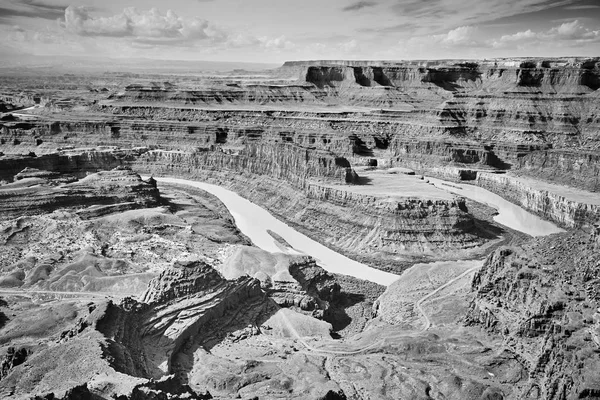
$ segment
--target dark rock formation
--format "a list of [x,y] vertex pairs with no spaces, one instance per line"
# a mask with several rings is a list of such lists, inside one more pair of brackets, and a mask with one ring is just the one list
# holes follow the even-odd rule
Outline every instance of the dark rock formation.
[[0,368],[0,379],[1,379],[9,374],[13,368],[23,363],[27,358],[30,353],[27,348],[22,348],[16,349],[13,347],[9,347],[2,361]]

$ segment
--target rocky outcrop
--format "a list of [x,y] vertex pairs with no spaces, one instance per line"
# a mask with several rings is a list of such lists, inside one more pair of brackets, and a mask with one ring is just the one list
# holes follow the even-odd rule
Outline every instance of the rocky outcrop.
[[600,304],[600,294],[597,287],[600,276],[596,256],[599,249],[595,234],[579,231],[558,236],[533,240],[518,247],[501,249],[490,255],[482,269],[474,278],[472,285],[476,294],[466,318],[467,323],[479,325],[492,334],[501,336],[504,340],[504,346],[523,358],[522,363],[528,368],[528,378],[519,387],[521,395],[542,399],[587,398],[600,391],[600,381],[597,375],[588,373],[600,368],[598,333],[598,308]]
[[46,171],[73,175],[79,177],[83,177],[90,173],[108,170],[125,165],[129,161],[135,159],[143,150],[138,149],[134,150],[121,150],[112,148],[103,150],[83,150],[73,151],[67,150],[36,156],[35,154],[27,156],[19,155],[12,155],[0,156],[0,180],[8,181],[12,181],[16,175],[27,168],[31,168]]
[[[171,376],[167,378],[158,380],[153,380],[135,385],[131,392],[118,396],[118,400],[161,400],[165,399],[174,400],[207,400],[213,398],[210,392],[200,394],[191,389],[188,385],[183,385]],[[99,398],[98,391],[93,385],[84,384],[70,389],[62,396],[57,396],[52,392],[46,394],[33,397],[32,400],[95,400]]]
[[230,309],[239,307],[243,304],[259,308],[264,307],[266,299],[257,280],[247,277],[242,277],[235,281],[228,281],[223,278],[211,267],[200,261],[177,263],[150,282],[148,290],[141,298],[149,304],[152,308],[144,313],[139,333],[149,361],[155,368],[154,376],[162,369],[164,375],[170,371],[172,360],[188,340],[201,340],[202,332],[206,325],[212,321],[222,317]]
[[158,277],[150,282],[147,290],[141,297],[141,302],[152,305],[166,303],[175,299],[193,295],[197,293],[212,289],[226,282],[224,278],[212,267],[200,261],[192,261],[186,262],[180,261],[176,261],[170,269],[161,273]]
[[268,295],[279,305],[283,307],[292,307],[302,311],[310,312],[313,317],[327,320],[330,304],[338,298],[340,294],[340,286],[332,275],[327,272],[322,268],[317,266],[314,260],[306,256],[303,260],[292,261],[288,266],[288,270],[293,280],[274,280],[273,285],[267,291]]
[[13,347],[8,347],[7,351],[2,360],[0,374],[0,379],[1,379],[9,374],[13,368],[23,363],[27,358],[30,353],[27,348],[22,348],[16,349]]
[[84,218],[96,217],[116,210],[121,211],[136,208],[149,207],[157,205],[159,196],[158,191],[155,186],[141,180],[139,175],[128,169],[121,168],[109,171],[105,171],[90,175],[78,181],[64,183],[59,180],[42,177],[43,174],[37,173],[32,176],[31,171],[27,171],[19,176],[17,182],[0,186],[0,210],[2,214],[2,219],[10,219],[18,216],[39,214],[67,208],[76,210]]
[[306,313],[321,319],[326,317],[331,302],[335,301],[340,294],[340,286],[334,277],[316,264],[315,260],[306,256],[296,256],[280,253],[271,253],[257,248],[246,246],[239,246],[227,258],[222,265],[217,267],[222,274],[228,279],[235,279],[245,276],[251,276],[260,281],[261,286],[270,298],[281,307],[292,308],[296,311]]

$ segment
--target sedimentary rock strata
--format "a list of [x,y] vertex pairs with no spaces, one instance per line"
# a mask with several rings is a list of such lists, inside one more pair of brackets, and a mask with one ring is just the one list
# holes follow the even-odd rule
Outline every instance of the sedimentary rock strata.
[[[0,318],[0,397],[77,399],[292,398],[554,399],[595,398],[600,392],[598,269],[600,203],[598,181],[600,63],[596,58],[416,62],[296,61],[256,76],[222,75],[199,80],[186,76],[103,75],[91,83],[87,76],[61,76],[42,84],[33,77],[6,76],[0,99]],[[388,288],[324,271],[310,253],[302,254],[276,232],[268,232],[281,254],[259,249],[235,226],[239,216],[203,190],[155,181],[150,175],[202,180],[229,188],[311,238],[355,260],[400,275]],[[429,184],[429,176],[481,186],[569,231],[534,239],[495,222],[491,208]]]

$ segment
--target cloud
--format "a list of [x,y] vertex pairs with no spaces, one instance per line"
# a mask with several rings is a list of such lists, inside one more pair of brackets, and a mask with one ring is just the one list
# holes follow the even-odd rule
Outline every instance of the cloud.
[[600,42],[600,30],[593,30],[584,25],[580,20],[574,20],[573,21],[565,22],[548,30],[535,32],[529,29],[525,31],[518,32],[510,35],[504,35],[497,39],[491,40],[490,43],[493,47],[497,48],[536,43],[551,43],[558,45],[572,43],[579,44],[587,42]]
[[462,26],[449,31],[446,35],[438,35],[434,37],[442,43],[449,45],[463,45],[472,44],[474,40],[474,35],[478,29],[472,26]]
[[267,49],[284,50],[292,50],[295,46],[291,41],[287,40],[285,36],[279,36],[281,37],[273,38],[264,37],[258,39],[261,45],[262,46]]
[[479,38],[479,28],[472,26],[460,26],[443,34],[420,36],[410,38],[408,41],[402,43],[410,47],[426,47],[426,46],[438,48],[443,47],[443,48],[466,47],[470,46],[474,47],[483,45],[483,42]]
[[600,6],[596,5],[590,5],[576,5],[563,7],[567,10],[576,10],[574,11],[580,10],[599,9],[600,7]]
[[359,45],[356,39],[352,39],[352,40],[345,42],[340,45],[340,50],[345,53],[351,53],[355,52],[359,50]]
[[514,34],[508,35],[504,35],[498,40],[501,42],[505,42],[507,43],[511,42],[515,42],[533,39],[537,37],[537,34],[529,29],[526,31],[518,32]]
[[67,5],[48,4],[38,0],[22,0],[20,1],[10,0],[0,7],[0,23],[10,24],[11,18],[16,17],[38,18],[50,20],[55,20],[62,17],[67,6]]
[[553,28],[548,31],[548,36],[552,37],[556,37],[562,39],[575,39],[575,40],[587,37],[591,34],[592,35],[594,34],[587,28],[578,20],[573,21],[564,23],[559,26]]
[[372,1],[359,1],[342,8],[342,11],[357,11],[366,8],[373,7],[377,5],[377,3]]
[[63,27],[69,32],[82,36],[100,36],[130,38],[141,43],[154,44],[171,44],[177,42],[208,40],[215,42],[224,42],[228,39],[228,35],[225,31],[206,20],[197,17],[189,18],[182,18],[169,9],[165,14],[154,8],[144,12],[132,7],[124,9],[122,13],[108,17],[92,17],[85,7],[70,6],[65,10]]
[[397,16],[396,22],[390,26],[382,26],[376,30],[381,32],[406,31],[406,26],[411,26],[413,34],[422,34],[443,32],[458,26],[475,26],[512,16],[539,11],[556,7],[572,4],[574,0],[459,0],[394,0],[390,10]]

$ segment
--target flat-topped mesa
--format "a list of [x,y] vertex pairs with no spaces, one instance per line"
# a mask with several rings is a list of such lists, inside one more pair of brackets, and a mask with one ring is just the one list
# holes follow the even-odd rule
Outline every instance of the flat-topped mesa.
[[[484,241],[479,237],[473,218],[467,211],[464,198],[444,199],[429,199],[425,197],[409,197],[401,198],[382,195],[372,195],[354,191],[350,188],[326,186],[318,184],[311,184],[306,188],[307,198],[323,204],[332,204],[338,207],[324,207],[320,217],[324,222],[312,221],[313,227],[322,226],[326,220],[333,226],[328,229],[330,237],[326,237],[328,242],[345,251],[352,254],[385,252],[390,254],[426,253],[433,254],[449,250],[458,251],[475,247]],[[312,214],[304,211],[303,218],[308,221]],[[340,215],[339,211],[343,211],[345,215]]]
[[480,66],[485,67],[495,66],[504,67],[510,67],[527,66],[531,68],[544,68],[573,67],[590,69],[597,68],[600,58],[577,57],[540,58],[522,57],[514,58],[501,58],[480,60],[468,59],[415,60],[315,60],[285,61],[282,67],[302,67],[314,65],[336,65],[356,67],[373,66],[391,66],[424,67],[433,66],[448,67],[457,66],[476,67]]
[[236,84],[194,89],[180,88],[173,86],[166,88],[160,88],[149,85],[129,85],[121,92],[108,97],[110,103],[125,104],[146,103],[144,104],[166,103],[196,106],[201,106],[221,104],[239,105],[256,103],[261,104],[275,104],[283,102],[295,103],[300,102],[316,103],[321,94],[312,90],[310,85],[294,84],[277,85],[268,83],[262,84]]
[[286,62],[281,68],[282,72],[288,71],[299,74],[300,81],[312,83],[320,88],[337,87],[345,83],[354,83],[359,86],[410,87],[427,87],[427,84],[432,84],[451,92],[467,89],[498,89],[503,86],[507,88],[541,88],[550,92],[563,92],[588,93],[600,88],[600,59],[516,59],[514,60],[467,61],[452,61],[377,62],[345,61],[324,61]]

